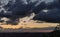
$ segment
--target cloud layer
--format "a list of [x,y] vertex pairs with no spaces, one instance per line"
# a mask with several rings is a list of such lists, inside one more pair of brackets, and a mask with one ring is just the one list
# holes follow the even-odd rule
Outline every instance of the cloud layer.
[[[1,4],[0,4],[0,9],[1,11],[0,11],[0,17],[6,17],[12,20],[15,21],[16,19],[22,18],[22,17],[25,17],[25,16],[30,16],[31,13],[35,13],[37,15],[33,18],[37,20],[39,19],[39,20],[45,20],[45,21],[47,20],[50,21],[50,20],[53,20],[53,16],[55,18],[55,20],[58,19],[60,15],[58,15],[59,14],[59,10],[60,10],[59,8],[60,8],[60,5],[59,5],[60,4],[58,0],[56,1],[56,0],[49,0],[49,1],[48,0],[9,0],[7,1],[7,0],[6,1],[4,0],[2,1],[2,0],[0,0],[0,2]],[[48,11],[47,13],[43,12],[42,10],[47,9]],[[58,16],[58,18],[56,18]],[[3,2],[5,2],[3,3]],[[55,12],[55,11],[57,11]],[[57,13],[55,14],[55,13]],[[56,17],[55,16],[56,15]],[[1,2],[2,2],[2,3]],[[58,12],[58,13],[57,12]],[[48,18],[49,18],[49,19]]]

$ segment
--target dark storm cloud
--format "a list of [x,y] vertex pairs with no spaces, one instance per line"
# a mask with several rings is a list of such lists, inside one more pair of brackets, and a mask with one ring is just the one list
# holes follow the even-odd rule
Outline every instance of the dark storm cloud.
[[[33,6],[38,2],[36,1],[33,3],[29,1],[23,0],[15,0],[14,5],[12,0],[7,2],[9,3],[6,5],[5,5],[2,3],[0,4],[3,5],[5,6],[3,6],[1,7],[0,16],[5,17],[9,16],[9,17],[13,15],[14,16],[18,15],[19,16],[27,16],[25,15],[32,13],[30,12],[29,12]],[[3,11],[6,10],[6,13]],[[0,0],[2,2],[5,2],[3,1],[2,1]],[[30,2],[30,3],[29,4],[29,2]],[[13,5],[12,6],[12,4],[13,4]],[[3,10],[2,11],[2,9],[3,9]],[[11,13],[10,14],[10,12],[11,12]]]
[[58,0],[54,0],[56,1],[51,2],[53,3],[47,4],[47,8],[50,9],[56,8],[60,8],[60,1]]
[[47,12],[41,11],[44,10],[43,8],[33,19],[36,20],[40,20],[50,22],[60,22],[60,1],[56,0],[58,1],[55,1],[51,3],[45,4],[47,5],[46,9],[49,10]]
[[[47,1],[43,0],[9,0],[11,1],[7,1],[4,3],[8,2],[7,3],[4,7],[7,12],[5,13],[7,14],[9,10],[12,14],[12,15],[16,16],[14,15],[26,16],[28,14],[33,13],[28,11],[32,11],[30,10],[34,11],[36,13],[40,13],[38,12],[46,7],[45,1],[46,2],[50,2],[46,0]],[[3,2],[5,0],[1,1]],[[10,14],[9,13],[9,15],[10,15]]]
[[[33,3],[32,2],[28,3],[26,0],[26,5],[23,1],[19,0],[16,0],[15,4],[9,7],[11,8],[8,9],[10,12],[11,10],[14,15],[19,15],[24,16],[31,13],[32,12],[29,12],[34,6],[37,2],[37,1]],[[8,6],[8,5],[7,4],[7,6]]]
[[39,20],[49,22],[58,22],[56,23],[60,22],[60,9],[49,9],[48,12],[44,12],[42,11],[33,18],[35,20]]
[[[40,15],[40,14],[39,12],[44,9],[47,8],[48,9],[53,8],[57,8],[58,7],[59,9],[59,3],[55,2],[57,3],[54,2],[53,4],[52,2],[54,1],[52,0],[47,1],[49,0],[10,0],[12,1],[7,1],[7,3],[5,2],[7,4],[0,3],[4,5],[2,8],[4,8],[4,10],[1,10],[0,15],[2,17],[7,17],[14,21],[14,20],[27,16],[29,16],[33,11],[34,13]],[[42,16],[46,15],[44,14],[46,13],[41,13],[41,17]],[[5,9],[6,13],[4,11]],[[51,12],[50,10],[49,14]],[[2,1],[3,2],[5,0]],[[51,2],[52,4],[50,4]],[[1,6],[1,5],[0,4],[0,6]],[[0,1],[1,1],[1,0],[0,0]],[[39,13],[39,14],[38,14],[38,13]]]
[[[22,17],[29,16],[32,12],[31,11],[36,3],[38,3],[38,1],[33,2],[34,1],[31,0],[27,1],[28,0],[15,0],[15,2],[12,0],[10,1],[5,1],[5,2],[6,3],[6,4],[5,4],[1,3],[2,2],[5,0],[2,1],[2,0],[0,0],[1,6],[0,4],[1,7],[0,8],[1,12],[0,10],[0,17],[6,17],[14,21],[17,19],[21,18]],[[31,2],[29,1],[33,1],[32,2]],[[9,2],[7,3],[6,2]],[[3,6],[2,7],[2,5],[3,5]],[[11,22],[12,22],[12,21],[11,20]]]

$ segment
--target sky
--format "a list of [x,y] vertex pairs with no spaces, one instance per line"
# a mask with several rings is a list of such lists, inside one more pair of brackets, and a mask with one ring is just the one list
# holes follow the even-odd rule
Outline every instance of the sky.
[[[40,12],[41,7],[44,8],[46,2],[48,4],[49,2],[51,3],[52,1],[54,1],[54,0],[38,0],[38,1],[37,0],[30,0],[31,1],[30,4],[26,0],[18,0],[18,2],[15,2],[15,0],[13,0],[13,1],[11,0],[12,1],[12,3],[11,2],[9,3],[10,0],[0,0],[0,2],[2,2],[2,5],[6,5],[6,8],[5,7],[1,7],[1,9],[0,9],[1,11],[0,11],[0,13],[2,13],[4,16],[3,17],[7,17],[8,15],[13,16],[14,18],[11,19],[15,19],[14,21],[16,20],[15,17],[20,18],[21,19],[21,18],[14,15],[18,15],[18,16],[24,17],[24,18],[22,19],[23,21],[21,21],[19,20],[20,22],[17,25],[6,25],[5,23],[4,25],[0,25],[1,27],[3,27],[3,28],[13,28],[13,29],[17,29],[21,27],[26,28],[26,27],[30,27],[30,28],[45,28],[45,27],[56,27],[57,26],[57,23],[35,23],[35,21],[30,20],[30,18],[32,19],[35,16],[35,14],[32,14],[33,12],[31,12],[29,13],[29,11],[33,10],[33,9],[36,9],[36,8],[40,10],[37,10],[39,14],[37,14],[40,17],[39,15],[41,14],[41,16],[43,16],[42,14],[44,14],[44,12],[47,12],[47,14],[49,15],[49,14],[52,14],[53,11],[53,14],[54,14],[54,11],[51,10],[55,10],[56,11],[55,8],[50,10],[50,11],[47,10],[43,10],[43,12],[39,13]],[[3,8],[4,10],[3,11],[6,10],[7,11],[6,14],[9,14],[5,16],[5,14],[1,12],[2,10],[1,10]],[[28,16],[29,15],[33,17],[27,17],[25,18],[25,16]],[[10,15],[10,13],[8,13],[8,11],[11,11],[11,15]],[[26,23],[23,22],[23,21],[26,21]],[[42,3],[44,1],[45,3]],[[24,24],[27,24],[26,26]],[[13,5],[11,4],[14,3]],[[6,10],[7,8],[8,10]],[[58,8],[57,11],[58,11]],[[35,6],[37,6],[35,7]],[[49,12],[51,12],[49,13]],[[29,14],[27,15],[27,14]],[[52,16],[54,16],[52,15]],[[48,17],[49,18],[49,16]],[[11,18],[9,17],[9,18]],[[42,18],[42,19],[44,19]],[[36,1],[37,1],[37,2]],[[9,3],[9,4],[8,3]],[[42,4],[41,4],[42,3]],[[8,5],[7,4],[8,4]],[[41,5],[40,5],[41,4]],[[41,6],[41,7],[40,7]],[[34,12],[35,13],[35,12]],[[45,13],[46,14],[46,13]],[[31,14],[31,15],[30,14]],[[38,18],[38,17],[37,17]]]

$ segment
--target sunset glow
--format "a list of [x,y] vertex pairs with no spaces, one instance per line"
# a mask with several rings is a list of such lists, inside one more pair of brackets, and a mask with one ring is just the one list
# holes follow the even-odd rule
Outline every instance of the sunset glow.
[[[11,24],[7,25],[6,24],[0,25],[0,27],[5,28],[7,28],[18,29],[22,27],[23,28],[40,28],[51,27],[55,27],[59,24],[57,23],[35,23],[35,21],[31,20],[24,23],[22,20],[18,25],[9,25]],[[2,23],[1,22],[1,24],[2,24]],[[25,24],[26,24],[26,25],[25,26]]]

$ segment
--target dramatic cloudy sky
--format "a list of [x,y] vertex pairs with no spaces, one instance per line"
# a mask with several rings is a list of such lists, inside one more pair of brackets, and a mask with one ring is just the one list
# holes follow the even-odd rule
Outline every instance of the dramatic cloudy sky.
[[[0,7],[2,8],[0,9],[0,16],[2,16],[2,17],[7,17],[9,18],[13,16],[13,18],[12,19],[16,20],[18,18],[27,16],[32,13],[32,12],[29,12],[30,10],[32,10],[37,12],[33,12],[36,13],[36,15],[34,14],[33,16],[35,15],[34,20],[44,20],[44,21],[52,21],[53,20],[53,21],[57,21],[57,22],[60,21],[59,19],[60,19],[60,9],[58,9],[60,7],[59,4],[56,6],[55,3],[53,5],[49,5],[48,3],[52,3],[54,0],[29,0],[27,1],[27,0],[0,0],[0,1],[2,5],[5,5],[4,7],[1,7],[1,4]],[[26,23],[23,22],[24,21],[24,18],[23,21],[20,21],[18,25],[14,25],[12,26],[12,25],[0,25],[1,27],[3,27],[3,28],[12,28],[15,29],[16,27],[17,29],[21,27],[25,27],[25,25],[22,24],[27,24],[27,27],[31,27],[31,28],[46,28],[46,27],[48,28],[48,27],[56,27],[58,25],[54,23],[35,23],[35,21],[28,21]],[[25,20],[29,20],[30,19],[30,17],[26,17]],[[46,5],[48,5],[47,7],[51,8],[51,9],[46,9]],[[5,14],[4,11],[8,11]],[[12,2],[9,2],[9,1],[12,1]],[[15,21],[12,21],[15,22]],[[9,16],[11,16],[9,17]],[[57,18],[57,17],[59,17]],[[13,5],[12,5],[13,4]],[[54,8],[53,7],[54,7]],[[53,8],[53,9],[52,9]],[[10,13],[11,12],[11,13]],[[27,15],[28,14],[28,15]],[[31,15],[32,16],[32,15]],[[57,20],[58,19],[58,20]]]
[[[37,11],[33,13],[37,13],[37,15],[40,15],[40,12],[41,12],[41,17],[39,16],[39,17],[35,17],[40,19],[41,18],[41,19],[43,19],[42,16],[45,17],[45,16],[42,15],[42,14],[46,15],[46,13],[43,13],[43,11],[41,12],[41,10],[44,10],[45,8],[49,7],[49,8],[51,7],[51,8],[53,8],[53,6],[56,7],[56,8],[54,8],[54,10],[53,9],[50,9],[50,11],[47,12],[47,17],[49,17],[52,14],[52,16],[54,15],[57,15],[52,13],[52,12],[54,12],[54,10],[57,10],[56,12],[60,10],[56,9],[57,7],[59,7],[59,4],[56,6],[54,3],[53,5],[50,5],[48,3],[52,3],[54,0],[28,0],[28,1],[27,0],[0,0],[1,3],[2,3],[2,5],[6,5],[5,7],[1,7],[1,9],[0,9],[1,11],[0,11],[0,16],[2,16],[2,17],[10,17],[13,16],[13,19],[17,18],[27,16],[33,12],[29,12],[30,10]],[[6,13],[1,12],[2,10],[5,11]],[[48,16],[49,13],[51,14]],[[9,2],[9,1],[12,1],[12,2]],[[50,17],[51,18],[53,19],[52,17]],[[7,8],[8,10],[6,10]],[[10,12],[7,11],[10,11]],[[56,17],[53,17],[56,18]],[[31,2],[29,3],[29,2]],[[12,12],[10,13],[10,12]],[[14,3],[14,4],[13,3]],[[45,4],[46,3],[46,4]],[[12,4],[13,4],[13,5]],[[48,5],[48,6],[47,5]],[[47,7],[46,7],[47,6]],[[48,9],[47,9],[48,10]],[[53,11],[52,10],[53,10]],[[28,14],[28,15],[27,14]],[[3,15],[3,16],[2,15]],[[60,15],[59,16],[60,16]],[[40,17],[40,18],[39,17]],[[58,17],[59,18],[59,17]],[[45,18],[44,19],[45,19]]]

